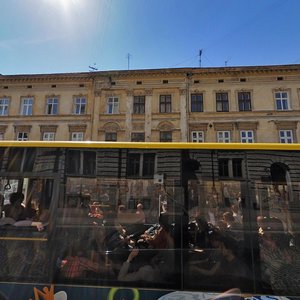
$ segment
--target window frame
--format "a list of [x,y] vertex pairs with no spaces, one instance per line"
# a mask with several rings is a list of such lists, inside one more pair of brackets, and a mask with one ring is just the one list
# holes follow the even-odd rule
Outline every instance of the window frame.
[[10,103],[10,98],[8,97],[0,97],[0,116],[8,116],[9,105]]
[[[34,98],[32,97],[21,97],[21,110],[20,114],[23,116],[32,116],[33,114],[33,106]],[[23,103],[26,101],[31,101],[31,103]]]
[[174,132],[170,131],[160,131],[160,142],[172,142],[173,140],[173,135],[172,133]]
[[[76,132],[78,131],[74,132],[71,132],[71,141],[84,141],[84,132],[80,131]],[[78,136],[82,135],[81,136],[81,138],[76,137],[76,138],[73,137],[77,135]]]
[[[44,141],[55,141],[55,132],[43,132],[42,139]],[[44,138],[47,136],[48,134],[48,138]]]
[[[292,129],[281,129],[278,131],[279,139],[279,143],[294,143],[294,133]],[[281,135],[283,132],[283,136]],[[290,136],[287,135],[290,134]]]
[[[284,111],[291,110],[289,96],[289,92],[287,91],[276,91],[275,93],[274,91],[275,106],[277,111]],[[286,97],[283,97],[283,94],[286,94]],[[279,97],[276,96],[278,95]]]
[[128,153],[127,162],[127,167],[126,174],[127,178],[154,178],[154,176],[156,169],[156,154],[151,152],[149,153]]
[[[218,130],[217,133],[217,142],[220,143],[230,143],[231,141],[231,131],[229,130]],[[229,134],[228,135],[228,136],[225,135]]]
[[77,115],[82,115],[86,114],[87,104],[87,100],[86,96],[75,96],[73,102],[74,100],[73,106],[74,104],[74,114]]
[[136,114],[145,114],[145,96],[143,95],[138,95],[133,97],[133,113]]
[[251,94],[251,92],[241,92],[241,91],[237,93],[238,101],[238,107],[240,112],[245,111],[252,111]]
[[[253,143],[255,142],[255,138],[254,131],[252,130],[240,130],[240,139],[241,143]],[[245,134],[244,138],[243,135],[243,134]],[[250,134],[251,136],[248,135]]]
[[29,133],[25,131],[18,131],[17,133],[16,140],[19,141],[28,141],[29,139]]
[[105,141],[117,141],[117,132],[105,132]]
[[216,112],[229,112],[229,93],[227,92],[217,92],[216,95]]
[[111,96],[107,98],[107,108],[106,113],[109,114],[119,114],[119,97],[115,96]]
[[203,93],[192,93],[191,96],[191,112],[203,112],[204,110],[204,104],[203,102],[204,98]]
[[165,95],[160,95],[159,102],[159,112],[162,113],[171,113],[172,111],[172,95],[170,94],[163,94]]
[[58,115],[59,98],[60,97],[55,96],[46,98],[46,115]]
[[[206,142],[205,141],[205,135],[204,131],[191,131],[191,142],[200,143]],[[196,136],[193,136],[194,135]]]

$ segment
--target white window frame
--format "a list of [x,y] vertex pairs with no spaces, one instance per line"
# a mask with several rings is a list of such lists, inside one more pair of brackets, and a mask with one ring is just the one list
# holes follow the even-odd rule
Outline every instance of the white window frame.
[[18,132],[17,135],[17,141],[25,141],[29,140],[29,133],[27,132]]
[[279,142],[282,143],[294,143],[294,137],[293,130],[279,130]]
[[230,143],[231,141],[231,135],[230,131],[217,131],[217,142],[220,143]]
[[194,142],[198,143],[202,143],[206,140],[205,139],[204,131],[191,131],[191,141]]
[[32,115],[33,113],[33,97],[22,97],[21,100],[21,115],[28,116]]
[[71,132],[71,141],[83,141],[84,139],[84,132]]
[[9,101],[10,99],[6,97],[2,98],[0,98],[0,116],[6,116],[8,115]]
[[87,104],[86,97],[82,96],[76,96],[74,99],[74,114],[79,115],[87,114],[86,113],[86,106]]
[[118,114],[119,112],[119,98],[117,97],[109,97],[107,100],[107,114]]
[[290,110],[289,95],[288,91],[278,91],[274,93],[274,94],[276,109],[277,110],[281,111],[282,110]]
[[46,114],[49,115],[57,115],[58,113],[59,98],[57,97],[47,97],[46,102]]
[[254,143],[255,139],[254,138],[254,131],[252,130],[241,130],[240,133],[240,139],[241,143]]
[[43,141],[54,141],[55,139],[55,132],[43,132]]

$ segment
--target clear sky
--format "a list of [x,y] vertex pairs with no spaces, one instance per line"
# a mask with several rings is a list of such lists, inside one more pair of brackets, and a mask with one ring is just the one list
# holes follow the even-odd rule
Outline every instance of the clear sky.
[[289,64],[300,64],[300,0],[0,0],[1,7],[0,30],[0,74],[19,74],[81,72],[89,71],[89,66],[102,70],[128,70],[127,54],[130,54],[129,69],[173,68],[178,67],[199,67],[199,50],[202,49],[201,67]]

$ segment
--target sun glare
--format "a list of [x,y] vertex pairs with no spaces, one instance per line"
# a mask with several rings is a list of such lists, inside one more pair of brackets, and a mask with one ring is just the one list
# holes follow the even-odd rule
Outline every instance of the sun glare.
[[79,5],[81,1],[82,0],[44,0],[44,2],[50,5],[51,5],[57,9],[62,9],[60,10],[68,11],[73,6]]

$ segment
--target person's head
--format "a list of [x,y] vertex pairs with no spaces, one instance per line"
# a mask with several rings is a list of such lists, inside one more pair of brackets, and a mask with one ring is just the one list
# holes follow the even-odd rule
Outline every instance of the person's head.
[[137,205],[137,210],[142,210],[143,209],[143,205],[140,203],[138,204]]
[[234,218],[232,212],[225,212],[223,215],[223,220],[228,224],[230,224],[234,222]]
[[22,201],[23,203],[24,197],[23,193],[17,192],[15,192],[11,194],[10,197],[10,203],[13,205],[21,205]]

